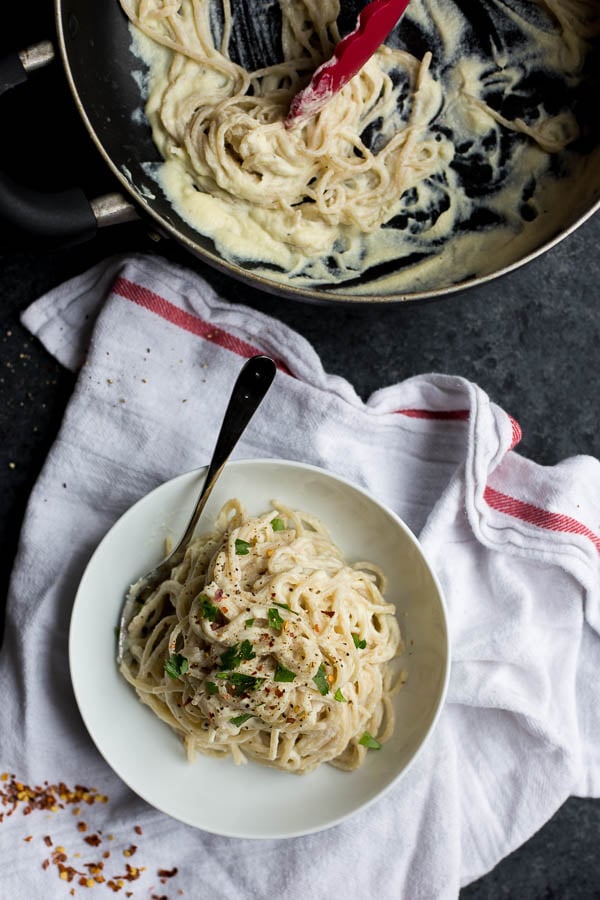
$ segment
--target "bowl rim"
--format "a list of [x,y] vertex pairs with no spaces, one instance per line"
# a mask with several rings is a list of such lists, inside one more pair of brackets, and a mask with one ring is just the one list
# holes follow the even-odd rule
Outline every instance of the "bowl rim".
[[228,838],[257,840],[270,839],[287,839],[324,831],[349,819],[370,806],[390,791],[408,772],[422,753],[437,725],[446,701],[451,669],[451,641],[447,607],[444,593],[436,573],[415,534],[400,516],[366,489],[347,478],[317,465],[281,458],[258,457],[254,458],[237,458],[228,462],[226,468],[242,469],[248,467],[267,468],[274,465],[320,475],[360,494],[394,520],[396,524],[416,550],[425,565],[434,586],[440,621],[443,628],[443,669],[438,694],[432,705],[432,714],[429,722],[412,754],[403,767],[385,784],[351,809],[313,826],[259,834],[249,834],[244,831],[214,829],[194,823],[164,808],[132,785],[111,762],[97,741],[95,731],[84,711],[77,679],[74,675],[75,661],[76,619],[79,597],[84,591],[88,571],[108,540],[115,526],[131,515],[151,495],[192,477],[205,475],[209,466],[199,466],[163,480],[133,503],[116,519],[98,543],[88,561],[76,591],[69,625],[68,644],[69,673],[77,707],[89,737],[103,759],[116,776],[136,794],[154,808],[179,821],[203,831]]

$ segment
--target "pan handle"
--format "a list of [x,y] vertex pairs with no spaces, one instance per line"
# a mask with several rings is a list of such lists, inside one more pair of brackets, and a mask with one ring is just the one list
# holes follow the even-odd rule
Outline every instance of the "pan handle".
[[[79,243],[93,238],[99,227],[138,219],[136,208],[120,194],[108,194],[89,201],[82,189],[75,188],[53,193],[42,192],[17,183],[4,173],[0,171],[0,223],[21,234],[33,238],[63,245]],[[44,41],[18,53],[10,54],[0,61],[0,95],[26,81],[29,72],[48,64],[55,58],[54,48],[50,42]]]

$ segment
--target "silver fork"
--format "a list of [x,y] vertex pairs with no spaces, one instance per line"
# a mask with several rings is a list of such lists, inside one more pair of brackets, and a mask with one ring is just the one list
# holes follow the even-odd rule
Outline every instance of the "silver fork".
[[118,628],[117,647],[117,664],[121,664],[127,648],[128,628],[130,622],[154,588],[168,577],[173,567],[182,561],[189,543],[192,538],[204,507],[226,462],[267,392],[274,378],[276,371],[275,363],[268,356],[258,355],[249,359],[242,368],[233,388],[204,482],[193,512],[183,535],[173,550],[162,562],[131,585],[125,597]]

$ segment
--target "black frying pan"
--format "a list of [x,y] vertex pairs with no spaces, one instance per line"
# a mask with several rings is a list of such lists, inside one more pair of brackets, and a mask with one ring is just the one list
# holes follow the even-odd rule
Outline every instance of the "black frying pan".
[[[139,215],[152,219],[154,228],[182,243],[190,252],[216,268],[255,287],[299,299],[322,301],[382,302],[416,300],[444,296],[496,277],[543,253],[576,228],[600,206],[600,176],[592,186],[583,209],[570,210],[557,235],[524,258],[483,278],[474,278],[457,285],[445,285],[434,291],[384,296],[368,292],[368,275],[363,276],[366,295],[344,294],[343,288],[317,287],[311,289],[287,287],[256,274],[249,265],[243,268],[222,260],[211,240],[199,234],[181,219],[144,170],[143,163],[159,159],[148,127],[142,118],[131,115],[143,106],[138,83],[131,74],[142,65],[131,53],[128,23],[116,0],[54,0],[58,46],[71,90],[80,114],[97,147],[125,194],[102,197],[90,204],[79,189],[56,195],[39,194],[18,186],[0,173],[0,218],[32,232],[68,240],[93,236],[99,223],[126,221]],[[280,59],[278,6],[276,0],[235,0],[236,15],[231,55],[247,67],[257,67]],[[471,40],[485,49],[507,40],[486,0],[451,0],[471,22]],[[31,52],[0,61],[0,93],[24,81],[36,52],[42,64],[50,55],[41,44]],[[419,54],[427,48],[428,36],[406,26],[393,40]],[[344,0],[342,31],[351,29],[362,2]],[[600,142],[594,115],[586,138],[591,146]]]

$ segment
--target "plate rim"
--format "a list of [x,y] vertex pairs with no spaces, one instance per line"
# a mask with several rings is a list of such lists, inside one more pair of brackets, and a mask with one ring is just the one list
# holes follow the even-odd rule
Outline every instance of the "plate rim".
[[452,647],[447,604],[442,586],[425,550],[408,524],[389,506],[377,498],[367,489],[346,477],[314,464],[284,458],[250,457],[231,460],[226,463],[226,468],[250,466],[266,467],[275,465],[319,474],[357,492],[394,519],[423,560],[436,589],[443,633],[445,654],[443,675],[434,711],[424,736],[404,767],[385,784],[366,799],[358,803],[349,810],[308,827],[301,827],[258,834],[238,829],[224,830],[201,825],[175,813],[149,797],[147,791],[132,786],[106,754],[96,736],[96,729],[90,725],[74,673],[74,646],[77,621],[90,572],[116,527],[121,524],[152,496],[192,477],[206,475],[208,465],[195,467],[162,481],[141,496],[118,516],[100,539],[88,560],[77,585],[70,616],[68,635],[68,659],[70,680],[78,711],[89,739],[106,764],[125,786],[154,809],[192,828],[222,837],[251,840],[288,839],[316,833],[333,827],[363,811],[385,795],[408,773],[424,750],[437,726],[446,701],[450,676]]

